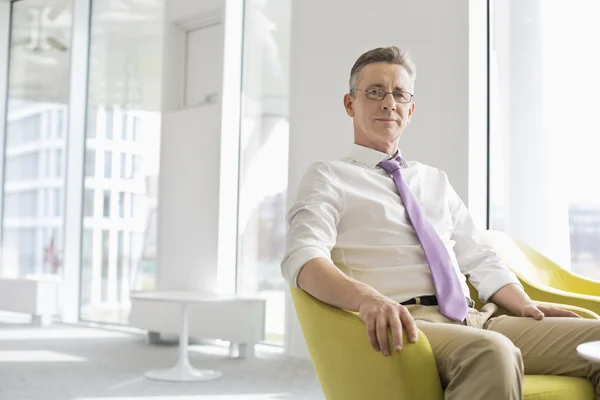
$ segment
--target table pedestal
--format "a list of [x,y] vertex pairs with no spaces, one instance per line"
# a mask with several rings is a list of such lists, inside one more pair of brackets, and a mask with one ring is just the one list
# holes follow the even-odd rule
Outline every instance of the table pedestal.
[[182,323],[179,339],[178,360],[175,366],[169,369],[150,371],[145,374],[146,377],[153,380],[177,382],[209,381],[221,378],[223,374],[219,371],[211,370],[200,370],[196,369],[189,363],[188,348],[189,337],[188,328],[188,303],[182,303],[181,317]]

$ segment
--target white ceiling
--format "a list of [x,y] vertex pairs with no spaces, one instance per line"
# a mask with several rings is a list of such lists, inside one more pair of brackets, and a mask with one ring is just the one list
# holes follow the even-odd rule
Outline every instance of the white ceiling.
[[[160,88],[163,18],[165,0],[93,0],[90,56],[90,99],[93,104],[118,105],[125,107],[154,110],[159,108],[160,101]],[[34,101],[68,102],[72,30],[72,0],[23,0],[13,3],[11,40],[10,97]],[[61,50],[47,46],[49,42],[66,47]],[[41,27],[35,17],[42,12]]]

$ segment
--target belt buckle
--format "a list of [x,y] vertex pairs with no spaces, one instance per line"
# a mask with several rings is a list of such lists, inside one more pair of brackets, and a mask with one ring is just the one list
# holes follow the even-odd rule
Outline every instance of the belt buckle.
[[415,297],[415,304],[419,304],[417,305],[421,304],[421,298],[419,297]]
[[470,299],[472,298],[467,298],[467,303],[470,308],[474,308],[474,304],[475,304],[474,300]]

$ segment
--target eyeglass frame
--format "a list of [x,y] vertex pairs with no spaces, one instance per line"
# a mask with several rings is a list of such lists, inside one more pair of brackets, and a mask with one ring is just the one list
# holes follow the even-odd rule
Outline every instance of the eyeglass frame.
[[[350,92],[357,91],[363,91],[367,94],[369,90],[376,90],[380,91],[384,93],[384,96],[380,99],[374,99],[370,98],[366,95],[368,99],[376,101],[382,101],[386,98],[388,94],[392,95],[392,97],[396,103],[401,104],[408,104],[412,102],[415,95],[411,93],[406,91],[398,90],[400,91],[388,92],[379,88],[363,89],[355,88],[351,88]],[[411,95],[409,100],[405,102],[402,102],[396,101],[393,94],[398,92]]]

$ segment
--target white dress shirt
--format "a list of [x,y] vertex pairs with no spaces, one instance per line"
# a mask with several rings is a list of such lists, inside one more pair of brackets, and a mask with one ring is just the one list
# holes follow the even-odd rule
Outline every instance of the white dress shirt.
[[[391,177],[376,164],[391,157],[386,154],[354,144],[348,157],[335,161],[322,161],[312,164],[305,173],[299,186],[297,198],[287,215],[289,227],[286,253],[281,265],[283,275],[290,284],[297,287],[297,278],[303,266],[313,258],[322,257],[329,259],[347,275],[371,286],[381,293],[399,302],[420,296],[435,295],[435,289],[423,249],[403,205],[396,186]],[[445,173],[433,167],[412,161],[403,163],[401,173],[447,248],[466,297],[470,297],[465,274],[477,291],[481,300],[485,302],[499,289],[510,283],[520,284],[517,278],[503,263],[475,227],[467,208],[451,186]]]

